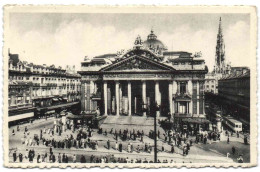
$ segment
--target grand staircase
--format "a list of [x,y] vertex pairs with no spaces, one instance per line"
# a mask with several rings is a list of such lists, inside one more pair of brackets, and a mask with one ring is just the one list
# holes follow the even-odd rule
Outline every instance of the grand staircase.
[[[107,118],[106,118],[101,126],[101,128],[106,129],[108,132],[111,128],[119,130],[123,130],[127,128],[131,130],[133,129],[138,130],[143,130],[147,132],[147,131],[154,130],[154,118],[152,117],[148,117],[130,116],[107,116]],[[163,132],[163,130],[159,125],[157,120],[157,122],[157,129]],[[162,120],[167,118],[164,117],[160,117],[156,119]]]

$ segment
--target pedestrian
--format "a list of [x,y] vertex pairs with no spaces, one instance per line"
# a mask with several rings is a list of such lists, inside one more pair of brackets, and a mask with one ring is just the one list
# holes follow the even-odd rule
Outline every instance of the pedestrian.
[[76,155],[74,153],[73,158],[73,163],[76,163]]
[[185,156],[186,151],[186,147],[183,147],[183,156]]
[[230,154],[229,151],[227,154],[227,158],[229,158]]
[[244,144],[247,145],[248,144],[247,137],[248,136],[244,136]]
[[107,141],[107,147],[109,151],[110,148],[110,140]]
[[90,159],[90,163],[93,163],[94,161],[94,155],[91,155]]
[[39,153],[38,152],[37,159],[37,163],[38,163],[42,162],[40,160],[41,157]]
[[118,150],[118,143],[116,141],[115,146],[115,150]]
[[236,149],[235,151],[235,147],[233,145],[232,148],[232,153],[234,156]]
[[19,156],[19,162],[22,162],[23,160],[23,154],[20,153]]
[[12,133],[13,137],[15,134],[15,130],[13,128]]
[[171,153],[174,153],[174,145],[172,145],[171,148]]
[[228,145],[230,141],[229,136],[228,135],[227,142]]
[[131,148],[130,143],[128,143],[127,148],[128,153],[130,153],[131,152]]
[[85,156],[81,155],[80,162],[82,163],[86,163],[86,161]]
[[120,143],[119,146],[119,150],[121,153],[123,148],[122,147],[122,143]]
[[61,154],[59,152],[58,159],[58,163],[59,163],[63,162],[61,160]]
[[13,162],[16,162],[17,156],[16,151],[14,151],[13,156]]

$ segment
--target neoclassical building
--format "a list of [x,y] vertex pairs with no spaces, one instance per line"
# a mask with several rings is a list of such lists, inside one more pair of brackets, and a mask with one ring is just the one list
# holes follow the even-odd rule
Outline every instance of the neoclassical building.
[[121,55],[110,54],[89,58],[85,58],[85,61],[81,63],[81,71],[78,72],[81,74],[82,89],[81,104],[82,110],[87,112],[95,110],[99,108],[102,115],[122,115],[129,116],[133,115],[144,116],[153,116],[159,109],[158,115],[163,116],[180,117],[205,117],[204,106],[204,87],[205,75],[208,71],[204,59],[198,56],[194,56],[190,53],[181,51],[175,52],[167,51],[166,47],[156,36],[152,30],[146,41],[142,42],[141,38],[138,36],[132,49]]

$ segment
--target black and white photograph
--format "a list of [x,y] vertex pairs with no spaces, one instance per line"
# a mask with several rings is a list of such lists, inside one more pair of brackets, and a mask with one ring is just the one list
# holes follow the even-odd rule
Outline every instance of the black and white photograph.
[[70,6],[11,6],[4,7],[4,119],[3,123],[4,137],[4,159],[6,167],[120,167],[202,167],[206,166],[227,167],[251,167],[257,165],[257,150],[256,146],[257,130],[256,91],[257,87],[256,76],[256,8],[247,6],[227,7],[182,7],[138,6],[134,7]]

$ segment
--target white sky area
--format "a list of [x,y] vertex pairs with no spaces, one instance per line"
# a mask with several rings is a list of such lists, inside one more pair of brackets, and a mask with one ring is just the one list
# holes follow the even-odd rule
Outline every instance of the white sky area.
[[201,51],[203,56],[210,71],[213,69],[215,58],[215,51],[219,20],[222,16],[222,24],[225,44],[226,46],[226,60],[230,62],[232,66],[250,66],[250,61],[242,60],[248,58],[250,49],[249,15],[245,14],[86,14],[32,13],[12,13],[10,16],[10,39],[8,39],[10,47],[10,52],[14,54],[19,54],[20,59],[37,64],[45,64],[65,67],[67,65],[75,65],[77,70],[80,70],[80,64],[84,59],[85,56],[91,57],[108,53],[115,53],[122,49],[131,49],[136,38],[139,34],[144,42],[146,39],[152,27],[159,40],[167,46],[169,51],[187,51],[193,53]]

